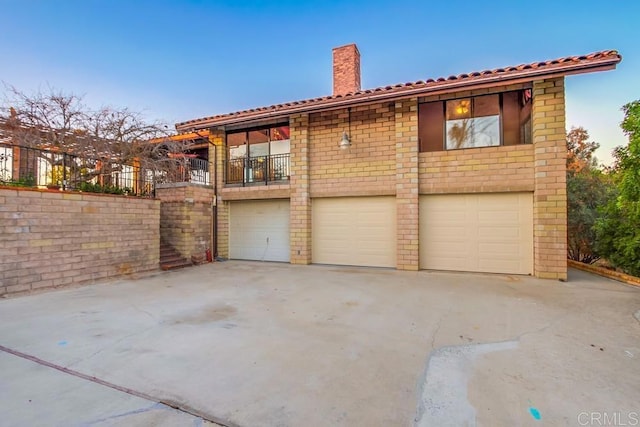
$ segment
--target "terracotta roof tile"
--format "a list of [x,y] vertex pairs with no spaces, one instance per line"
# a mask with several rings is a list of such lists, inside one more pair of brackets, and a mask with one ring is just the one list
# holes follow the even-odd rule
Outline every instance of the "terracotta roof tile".
[[565,75],[614,68],[622,59],[621,55],[615,50],[606,50],[578,56],[570,56],[544,61],[487,70],[477,71],[444,77],[432,78],[363,90],[342,95],[328,96],[295,101],[191,120],[176,124],[176,128],[180,131],[186,131],[191,129],[232,123],[247,120],[264,118],[267,114],[283,114],[313,110],[370,101],[369,97],[399,98],[406,95],[416,96],[449,87],[453,90],[458,87],[493,82],[501,85],[507,80],[531,76],[532,80],[542,78],[549,75]]

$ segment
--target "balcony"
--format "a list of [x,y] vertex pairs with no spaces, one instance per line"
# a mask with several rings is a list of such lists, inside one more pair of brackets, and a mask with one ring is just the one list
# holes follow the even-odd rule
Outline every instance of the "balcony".
[[279,183],[288,182],[290,175],[290,154],[282,154],[244,158],[230,159],[226,162],[225,173],[225,184],[242,186],[253,185],[269,185],[269,183]]
[[196,184],[210,185],[209,163],[207,159],[193,158],[187,158],[185,157],[181,163],[168,175],[164,181],[176,183],[183,182],[188,182]]

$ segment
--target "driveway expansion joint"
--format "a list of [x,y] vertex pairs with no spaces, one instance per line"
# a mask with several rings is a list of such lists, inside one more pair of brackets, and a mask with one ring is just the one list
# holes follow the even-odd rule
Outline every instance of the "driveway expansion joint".
[[187,408],[174,402],[159,399],[145,393],[124,387],[90,375],[84,374],[80,372],[42,359],[35,356],[31,355],[0,345],[0,351],[32,362],[49,368],[57,370],[66,374],[110,388],[114,390],[147,400],[156,404],[161,404],[186,414],[200,418],[204,420],[218,425],[222,427],[241,427],[236,424],[227,422],[201,413],[191,408]]

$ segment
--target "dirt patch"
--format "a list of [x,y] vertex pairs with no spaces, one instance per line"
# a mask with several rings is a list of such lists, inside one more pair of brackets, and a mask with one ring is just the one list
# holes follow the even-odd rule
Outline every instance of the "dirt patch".
[[218,305],[216,306],[206,307],[201,310],[188,314],[188,315],[173,319],[173,324],[189,324],[196,325],[224,320],[236,314],[238,310],[234,307],[229,305]]
[[127,263],[123,263],[119,265],[118,266],[117,268],[119,276],[120,275],[127,275],[132,273],[133,272],[133,268],[131,264]]

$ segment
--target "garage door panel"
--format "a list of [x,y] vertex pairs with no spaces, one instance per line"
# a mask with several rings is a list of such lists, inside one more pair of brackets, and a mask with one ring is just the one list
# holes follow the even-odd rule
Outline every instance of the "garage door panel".
[[438,264],[440,268],[438,269],[443,270],[457,270],[458,267],[460,262],[458,257],[448,258],[450,257],[440,257],[433,260]]
[[519,267],[520,263],[516,262],[501,261],[493,259],[495,260],[480,260],[479,265],[479,272],[496,272],[508,274],[524,274],[522,273],[515,272]]
[[313,199],[312,204],[312,259],[313,263],[391,267],[396,267],[396,226],[395,197],[346,197],[344,198],[331,198]]
[[518,253],[520,249],[518,244],[508,243],[506,244],[501,242],[493,244],[489,243],[483,243],[478,245],[479,251],[481,253],[480,258],[485,257],[491,259],[496,256],[501,256],[510,257],[514,252]]
[[509,227],[478,227],[478,237],[483,240],[490,241],[509,241],[521,238],[521,233],[520,229]]
[[456,227],[443,225],[431,231],[431,239],[438,241],[448,241],[452,240],[454,241],[458,240],[460,241],[464,241],[464,227]]
[[[505,212],[483,211],[478,213],[478,220],[480,224],[495,225],[501,224],[506,222],[511,223],[518,220],[520,216],[520,212]],[[510,209],[514,209],[511,206]]]
[[453,211],[441,210],[435,210],[431,212],[432,218],[442,221],[446,223],[450,223],[454,224],[458,222],[466,219],[466,213],[462,211],[457,211],[451,210]]
[[420,197],[420,268],[450,270],[526,274],[532,274],[533,266],[533,193],[505,193],[495,194],[434,195]]
[[289,229],[289,200],[268,200],[264,201],[243,201],[231,202],[229,216],[229,244],[230,258],[235,259],[274,261],[288,262],[290,258]]

